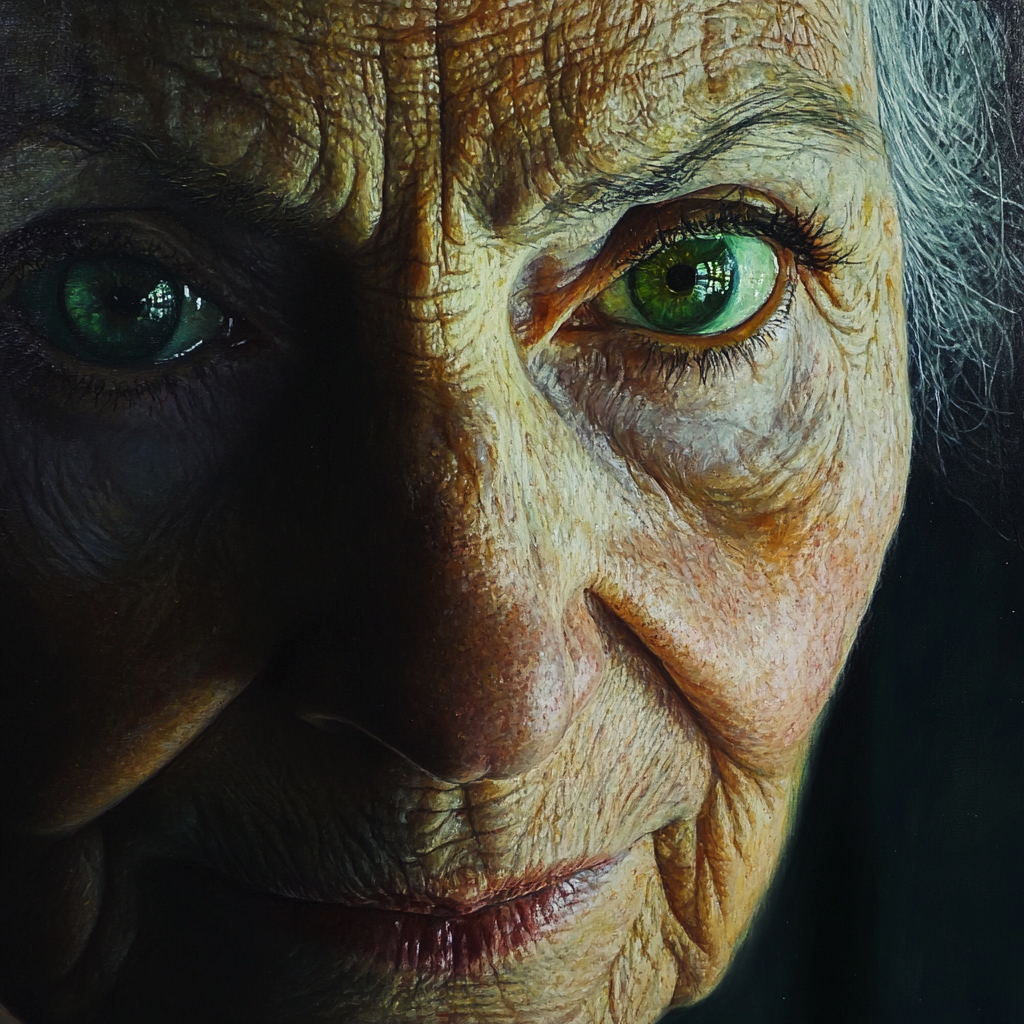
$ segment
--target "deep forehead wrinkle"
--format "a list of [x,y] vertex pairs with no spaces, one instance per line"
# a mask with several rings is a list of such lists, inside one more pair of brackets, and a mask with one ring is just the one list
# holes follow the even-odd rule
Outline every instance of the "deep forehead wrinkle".
[[523,4],[492,12],[486,28],[500,45],[485,51],[475,44],[480,24],[468,18],[443,33],[447,137],[446,163],[475,196],[483,192],[468,181],[485,181],[493,198],[488,212],[493,223],[522,223],[541,199],[572,194],[580,183],[631,174],[636,178],[671,153],[695,151],[723,111],[744,101],[760,112],[781,104],[796,109],[785,93],[809,95],[827,112],[863,107],[865,89],[853,68],[863,65],[857,19],[840,3],[713,2],[709,0],[668,3],[571,0],[538,8]]

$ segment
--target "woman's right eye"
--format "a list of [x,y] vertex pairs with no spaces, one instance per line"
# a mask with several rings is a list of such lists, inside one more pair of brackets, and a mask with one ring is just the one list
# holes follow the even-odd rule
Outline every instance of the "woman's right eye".
[[12,294],[12,303],[57,349],[79,360],[114,367],[144,367],[174,361],[197,350],[203,343],[215,339],[226,323],[225,314],[172,270],[155,260],[123,254],[94,253],[76,255],[25,273]]

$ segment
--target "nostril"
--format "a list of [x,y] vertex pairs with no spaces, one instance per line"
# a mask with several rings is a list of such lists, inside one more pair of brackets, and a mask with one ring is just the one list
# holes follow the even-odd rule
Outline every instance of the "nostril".
[[367,638],[381,634],[373,625],[319,621],[294,629],[262,676],[297,718],[319,733],[367,737],[407,765],[436,780],[456,784],[522,775],[553,755],[574,718],[591,699],[605,673],[605,648],[599,623],[600,607],[581,589],[569,601],[547,598],[504,602],[497,608],[472,603],[460,616],[435,616],[393,635],[386,644],[367,644]]

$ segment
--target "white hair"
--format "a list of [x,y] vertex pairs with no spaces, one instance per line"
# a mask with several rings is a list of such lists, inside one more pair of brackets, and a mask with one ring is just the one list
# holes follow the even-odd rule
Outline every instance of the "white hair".
[[1024,12],[1013,3],[948,0],[872,0],[871,14],[880,94],[880,116],[898,200],[904,243],[910,360],[919,448],[943,469],[984,466],[989,476],[1009,473],[1021,446],[1019,418],[1023,405],[1020,345],[1024,318],[1024,175],[1024,133],[1012,127],[1013,76],[1019,74],[1010,33],[1024,29]]

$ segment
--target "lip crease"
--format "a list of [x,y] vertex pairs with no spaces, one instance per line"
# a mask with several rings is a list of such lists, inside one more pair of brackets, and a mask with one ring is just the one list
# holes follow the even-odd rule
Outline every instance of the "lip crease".
[[617,858],[558,868],[529,880],[515,880],[491,890],[487,896],[470,900],[453,897],[432,899],[384,894],[359,900],[359,905],[292,898],[279,902],[278,909],[288,915],[292,929],[321,945],[327,945],[341,959],[370,963],[390,971],[403,971],[436,976],[469,976],[498,961],[528,950],[546,935],[562,927],[596,895]]

